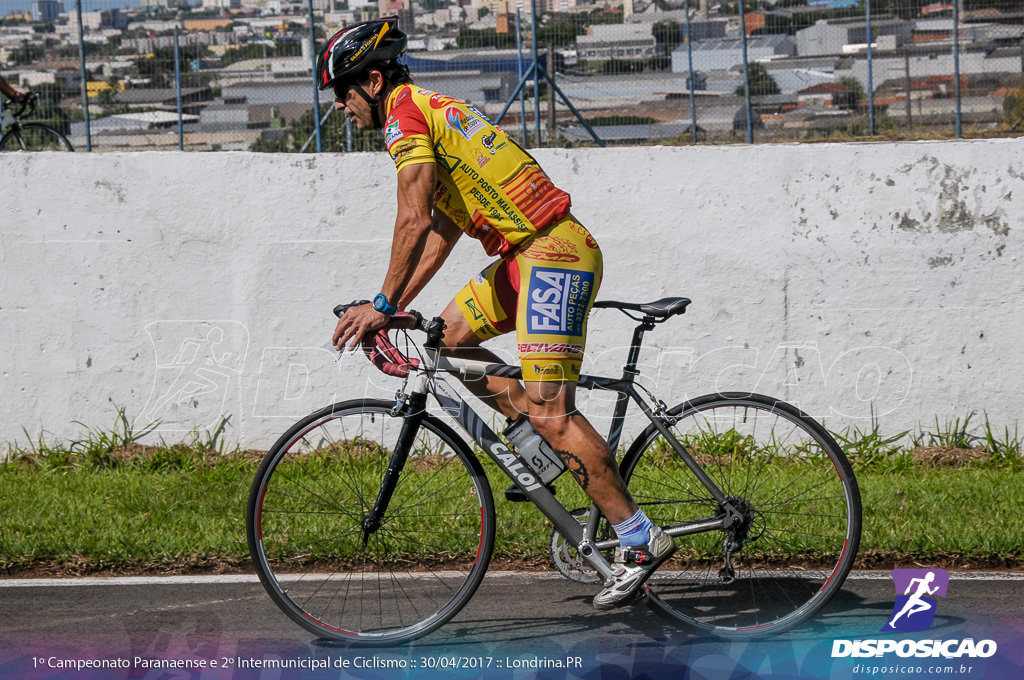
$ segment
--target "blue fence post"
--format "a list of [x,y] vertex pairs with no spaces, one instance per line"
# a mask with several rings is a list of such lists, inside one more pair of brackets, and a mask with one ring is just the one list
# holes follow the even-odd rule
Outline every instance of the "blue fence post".
[[532,45],[533,71],[534,93],[535,115],[536,148],[542,148],[540,104],[540,94],[539,90],[540,82],[539,74],[537,68],[539,63],[538,58],[538,32],[536,2],[531,2]]
[[959,12],[960,0],[953,0],[953,48],[954,70],[955,116],[955,134],[958,139],[962,138],[962,105],[960,81],[960,69],[959,58],[960,54],[959,43],[959,26],[960,16]]
[[873,81],[873,64],[872,49],[873,37],[871,21],[871,9],[870,0],[865,0],[866,14],[867,61],[867,83],[869,115],[869,135],[875,135],[875,128]]
[[[516,9],[516,37],[517,49],[518,71],[518,77],[522,78],[524,74],[522,48],[522,28],[521,23],[520,10]],[[523,148],[527,148],[527,130],[525,100],[525,91],[521,88],[519,94],[521,113],[521,129],[522,127],[521,139]]]
[[179,150],[183,150],[183,117],[182,96],[179,39],[179,28],[176,24],[174,28],[174,57],[175,77],[176,97],[178,121]]
[[695,75],[693,67],[692,40],[691,36],[690,11],[689,0],[684,3],[685,21],[685,38],[687,45],[688,68],[689,78],[689,90],[691,121],[691,127],[692,139],[694,143],[698,143],[695,103]]
[[319,86],[317,82],[316,64],[317,52],[315,37],[314,14],[313,1],[309,0],[308,4],[309,22],[309,32],[310,48],[312,60],[312,78],[314,87],[313,91],[314,109],[314,113],[313,117],[314,121],[316,142],[316,150],[319,154],[323,150],[322,141],[320,115]]
[[81,0],[76,0],[76,7],[79,43],[80,69],[81,86],[82,94],[84,122],[86,141],[86,151],[92,151],[91,134],[91,128],[89,110],[87,82],[87,77],[84,44],[84,33],[82,17],[82,9]]
[[749,71],[748,46],[745,17],[744,0],[739,0],[738,2],[742,43],[742,50],[744,81],[746,115],[748,143],[754,144],[753,129],[753,117]]

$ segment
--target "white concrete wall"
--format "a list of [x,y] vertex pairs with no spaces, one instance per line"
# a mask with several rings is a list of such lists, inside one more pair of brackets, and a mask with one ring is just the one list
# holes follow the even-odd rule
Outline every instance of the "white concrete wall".
[[[686,294],[694,300],[690,312],[650,334],[644,367],[658,394],[671,402],[717,389],[752,389],[789,398],[838,429],[853,423],[867,429],[872,408],[886,432],[932,425],[983,410],[999,428],[1020,422],[1017,400],[1024,377],[1021,246],[1024,236],[1024,139],[933,143],[757,146],[540,151],[537,155],[556,182],[573,193],[576,215],[594,231],[606,252],[607,269],[600,297],[639,300]],[[265,446],[295,418],[340,397],[393,393],[398,383],[369,369],[361,355],[338,358],[329,348],[333,304],[375,294],[383,275],[394,214],[394,172],[386,155],[319,156],[145,152],[126,154],[5,154],[0,169],[4,216],[0,237],[0,443],[33,437],[78,438],[90,427],[110,427],[120,405],[138,425],[160,419],[159,434],[172,441],[231,415],[229,438],[248,446]],[[438,312],[460,285],[489,261],[477,243],[466,238],[416,306],[425,312]],[[629,327],[613,310],[592,316],[589,372],[618,372]],[[595,418],[607,411],[607,395],[585,405]],[[514,343],[503,337],[494,346],[507,354]]]

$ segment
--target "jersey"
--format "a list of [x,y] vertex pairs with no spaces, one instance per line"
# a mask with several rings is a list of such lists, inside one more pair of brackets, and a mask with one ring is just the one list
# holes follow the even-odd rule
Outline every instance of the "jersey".
[[398,170],[412,164],[431,163],[436,164],[438,181],[433,199],[435,208],[440,210],[467,234],[481,241],[488,255],[508,256],[537,232],[567,216],[572,205],[569,194],[555,186],[533,158],[481,112],[465,102],[408,84],[402,84],[391,92],[386,103],[387,119],[383,130],[385,144]]

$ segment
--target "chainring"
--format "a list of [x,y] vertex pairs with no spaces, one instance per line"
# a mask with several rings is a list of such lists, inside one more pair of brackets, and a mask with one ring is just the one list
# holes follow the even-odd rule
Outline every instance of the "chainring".
[[[551,534],[549,545],[550,556],[553,564],[560,574],[571,581],[588,584],[600,583],[602,579],[596,570],[578,553],[576,546],[572,545],[555,529]],[[589,518],[590,508],[581,508],[570,512],[581,525],[586,525]],[[610,529],[607,525],[607,521],[603,521],[598,531],[598,540],[602,540],[610,536]]]

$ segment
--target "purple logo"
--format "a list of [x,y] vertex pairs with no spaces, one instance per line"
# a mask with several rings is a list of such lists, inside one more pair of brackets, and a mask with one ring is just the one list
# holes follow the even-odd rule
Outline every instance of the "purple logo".
[[916,632],[928,629],[933,623],[937,607],[936,597],[945,597],[949,580],[949,574],[943,569],[897,569],[890,572],[894,582],[896,596],[892,614],[887,624],[882,628],[880,632]]

